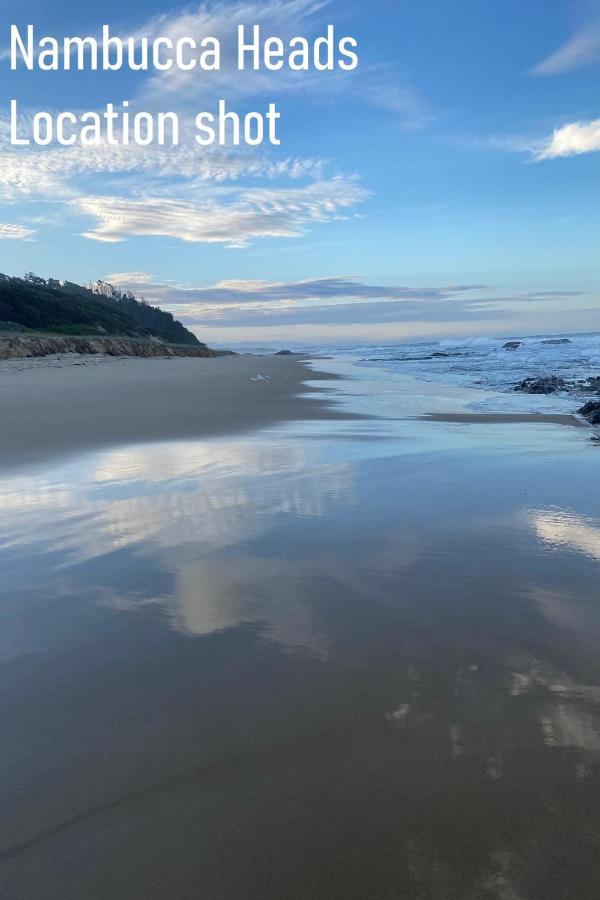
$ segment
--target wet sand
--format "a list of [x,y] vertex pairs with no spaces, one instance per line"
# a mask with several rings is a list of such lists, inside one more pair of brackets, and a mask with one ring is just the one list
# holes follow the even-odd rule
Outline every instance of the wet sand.
[[[0,466],[45,460],[55,456],[119,443],[153,441],[244,431],[274,422],[306,417],[317,418],[334,416],[321,395],[319,399],[299,396],[308,373],[298,357],[262,357],[242,356],[211,359],[193,358],[146,359],[66,355],[61,357],[0,361],[0,420],[3,426],[0,441]],[[335,377],[310,371],[312,381]]]
[[566,415],[543,413],[492,413],[488,414],[478,413],[429,413],[422,417],[424,420],[460,424],[551,424],[583,428],[589,428],[588,424],[574,415]]
[[362,388],[358,379],[326,386],[346,393],[343,405],[377,408],[382,418],[288,421],[259,432],[102,449],[28,468],[4,470],[0,478],[0,773],[0,896],[14,900],[65,900],[193,898],[260,900],[327,898],[427,900],[596,900],[600,892],[600,520],[597,497],[598,450],[581,429],[508,422],[494,429],[425,421],[413,415],[419,404],[451,404],[449,392],[408,382]]

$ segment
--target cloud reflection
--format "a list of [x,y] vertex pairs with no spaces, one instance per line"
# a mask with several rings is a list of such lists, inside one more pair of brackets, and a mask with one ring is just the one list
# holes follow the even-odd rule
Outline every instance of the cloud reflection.
[[573,706],[560,704],[548,711],[541,719],[541,724],[544,741],[549,747],[557,747],[574,748],[584,751],[600,753],[600,734],[597,724],[590,714]]
[[[292,520],[321,518],[353,500],[353,466],[349,463],[310,464],[312,448],[288,441],[249,438],[109,450],[91,457],[91,468],[78,472],[72,464],[26,479],[7,479],[0,484],[0,501],[5,513],[2,525],[14,555],[48,549],[48,519],[53,517],[52,552],[49,556],[47,578],[62,596],[78,597],[84,589],[88,601],[117,611],[146,609],[149,603],[162,608],[172,628],[188,635],[202,636],[250,622],[262,625],[269,636],[287,648],[301,647],[322,658],[326,653],[325,642],[314,622],[305,584],[318,561],[294,556],[293,547],[286,558],[277,557],[277,549],[247,550]],[[130,589],[129,582],[144,583],[148,566],[172,576],[173,593],[157,592],[149,583],[143,591]],[[330,561],[333,576],[341,582],[353,578],[336,554]],[[112,555],[113,563],[101,562]]]
[[[99,454],[84,476],[73,466],[66,466],[48,474],[40,474],[25,478],[7,478],[0,482],[0,505],[3,511],[2,536],[6,546],[33,546],[47,543],[47,516],[59,511],[53,534],[55,548],[67,553],[70,565],[148,540],[160,547],[171,547],[193,542],[214,550],[237,543],[266,526],[268,515],[284,513],[313,517],[322,517],[332,501],[343,502],[352,492],[351,465],[323,465],[311,471],[306,452],[299,443],[233,440],[216,442],[183,443],[112,450]],[[279,477],[261,480],[261,476],[276,473]],[[247,515],[250,510],[261,512],[259,517]]]
[[178,575],[176,596],[169,604],[172,623],[177,630],[190,635],[202,636],[250,622],[264,625],[268,636],[289,649],[302,648],[321,658],[327,658],[327,642],[315,622],[311,604],[307,601],[304,565],[287,560],[236,555],[235,559],[210,559],[202,563],[191,562],[184,565]]
[[578,515],[570,511],[556,509],[551,511],[532,511],[529,515],[529,520],[541,540],[554,546],[564,546],[600,561],[600,528],[591,520]]

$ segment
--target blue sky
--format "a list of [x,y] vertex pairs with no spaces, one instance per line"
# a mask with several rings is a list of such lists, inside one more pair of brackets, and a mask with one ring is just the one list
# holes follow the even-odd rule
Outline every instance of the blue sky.
[[[0,271],[18,274],[28,270],[82,282],[106,277],[166,306],[212,342],[390,341],[414,337],[600,330],[598,264],[600,145],[600,2],[596,0],[508,0],[493,4],[472,0],[423,0],[419,2],[274,0],[178,6],[156,0],[104,1],[101,10],[68,0],[56,3],[4,0],[0,17],[3,50],[8,49],[10,24],[34,24],[38,35],[97,35],[105,22],[117,34],[213,34],[229,45],[234,24],[261,22],[264,32],[287,38],[297,34],[316,37],[330,24],[359,41],[360,67],[354,73],[321,73],[245,75],[224,64],[221,74],[196,72],[179,79],[142,73],[11,72],[5,54],[0,124]],[[180,148],[10,148],[7,116],[9,100],[15,97],[23,117],[37,110],[94,110],[128,98],[135,109],[175,109],[185,118],[224,97],[240,113],[276,101],[282,113],[281,147],[202,149],[185,140]]]

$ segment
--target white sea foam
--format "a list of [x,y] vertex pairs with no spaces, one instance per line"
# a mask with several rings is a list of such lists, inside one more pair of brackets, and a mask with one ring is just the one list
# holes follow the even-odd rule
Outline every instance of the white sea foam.
[[[562,392],[550,395],[532,395],[513,392],[515,385],[525,378],[552,375],[560,377],[569,382],[583,381],[592,376],[600,376],[600,332],[575,335],[533,336],[509,339],[522,342],[516,351],[503,348],[509,338],[482,337],[434,342],[371,346],[367,345],[344,349],[328,348],[327,352],[351,357],[361,365],[399,374],[408,374],[426,381],[455,384],[491,392],[489,397],[472,403],[472,408],[484,411],[513,411],[574,412],[585,392]],[[561,344],[546,342],[568,339],[569,343]]]

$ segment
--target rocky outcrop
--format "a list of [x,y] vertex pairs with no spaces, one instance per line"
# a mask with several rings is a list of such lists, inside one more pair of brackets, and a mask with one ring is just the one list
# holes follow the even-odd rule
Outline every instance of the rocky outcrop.
[[584,417],[593,425],[600,425],[600,401],[589,401],[576,412]]
[[584,390],[594,393],[600,394],[600,377],[596,376],[593,376],[588,378],[584,385]]
[[544,377],[534,377],[526,378],[514,387],[514,392],[521,392],[531,394],[550,394],[567,389],[567,384],[563,379],[555,376],[548,376]]
[[511,351],[517,350],[523,346],[523,341],[508,341],[503,345],[503,349]]
[[143,357],[214,357],[218,354],[204,345],[187,345],[169,344],[158,341],[129,338],[50,336],[12,335],[0,338],[0,359],[40,357],[59,354],[99,355]]
[[559,339],[548,339],[541,342],[544,345],[550,345],[554,346],[563,345],[567,345],[573,343],[567,338],[563,338]]

